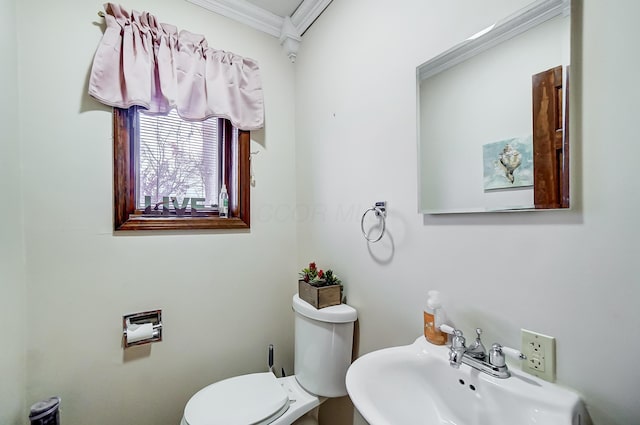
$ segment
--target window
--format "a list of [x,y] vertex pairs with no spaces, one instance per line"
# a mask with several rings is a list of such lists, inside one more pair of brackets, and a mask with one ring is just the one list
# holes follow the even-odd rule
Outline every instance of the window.
[[[145,114],[142,108],[134,107],[127,109],[114,108],[114,230],[233,229],[250,228],[249,179],[249,132],[236,130],[227,120],[215,118],[200,122],[188,122],[181,119],[174,111],[166,116],[154,116]],[[226,185],[229,196],[229,218],[219,218],[217,200],[222,184]]]

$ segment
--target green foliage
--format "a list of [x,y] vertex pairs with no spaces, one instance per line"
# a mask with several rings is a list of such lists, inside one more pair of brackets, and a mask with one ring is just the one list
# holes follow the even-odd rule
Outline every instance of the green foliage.
[[321,269],[318,269],[315,262],[311,262],[308,267],[303,269],[299,274],[301,279],[310,284],[317,287],[326,286],[340,285],[341,281],[334,273],[331,269],[330,269],[325,272]]

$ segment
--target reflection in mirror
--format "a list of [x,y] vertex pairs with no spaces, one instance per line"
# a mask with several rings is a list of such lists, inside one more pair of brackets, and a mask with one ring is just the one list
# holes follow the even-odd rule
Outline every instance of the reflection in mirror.
[[495,24],[417,68],[418,98],[419,206],[422,213],[446,213],[569,208],[569,161],[567,88],[570,53],[570,27],[569,4],[568,0],[541,0]]

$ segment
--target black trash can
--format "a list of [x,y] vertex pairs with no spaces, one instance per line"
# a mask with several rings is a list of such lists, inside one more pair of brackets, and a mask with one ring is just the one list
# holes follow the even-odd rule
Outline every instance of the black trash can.
[[29,419],[31,420],[30,425],[60,425],[59,414],[60,397],[52,397],[50,398],[33,404],[30,409]]

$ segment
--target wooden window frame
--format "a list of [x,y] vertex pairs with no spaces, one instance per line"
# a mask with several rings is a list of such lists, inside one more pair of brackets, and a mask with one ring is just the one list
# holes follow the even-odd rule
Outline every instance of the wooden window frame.
[[[196,216],[146,216],[136,206],[135,150],[134,135],[132,131],[132,120],[135,114],[132,108],[128,109],[113,108],[114,159],[114,231],[171,230],[239,229],[250,229],[250,132],[239,130],[237,139],[233,139],[233,128],[229,120],[222,120],[222,135],[226,146],[230,147],[235,143],[238,143],[230,149],[226,149],[223,164],[225,168],[224,179],[229,195],[229,218],[219,218],[217,211]],[[237,154],[233,155],[234,150]]]

